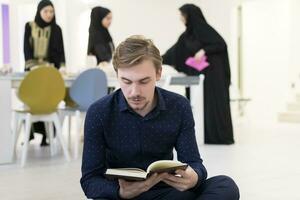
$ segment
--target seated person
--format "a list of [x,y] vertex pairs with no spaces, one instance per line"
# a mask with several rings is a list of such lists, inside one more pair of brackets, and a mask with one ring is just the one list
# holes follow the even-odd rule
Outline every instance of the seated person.
[[[81,186],[86,196],[93,199],[159,199],[182,200],[197,199],[206,200],[210,199],[239,200],[239,189],[233,180],[226,176],[218,176],[207,179],[207,172],[202,162],[197,146],[194,127],[194,121],[189,101],[184,97],[155,86],[156,81],[161,78],[162,60],[160,53],[152,41],[141,36],[132,36],[123,41],[116,49],[113,59],[113,64],[121,88],[109,95],[95,102],[88,110],[85,122],[84,135],[84,148],[83,152]],[[113,168],[134,167],[144,169],[151,163],[157,160],[172,160],[174,147],[177,152],[178,160],[189,165],[186,170],[177,170],[175,175],[166,173],[155,173],[143,181],[109,180],[104,175],[107,168]]]

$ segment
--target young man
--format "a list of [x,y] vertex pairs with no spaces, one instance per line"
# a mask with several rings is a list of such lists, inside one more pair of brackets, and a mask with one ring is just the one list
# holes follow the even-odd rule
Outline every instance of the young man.
[[[156,87],[155,83],[161,78],[162,60],[159,51],[151,41],[140,36],[132,36],[118,46],[113,57],[113,63],[121,88],[112,94],[101,99],[92,105],[89,109],[86,116],[81,185],[87,197],[97,199],[144,199],[187,200],[191,199],[212,200],[234,200],[239,199],[239,192],[237,186],[231,178],[224,176],[214,177],[206,180],[207,173],[199,154],[194,131],[194,121],[189,101],[180,95]],[[177,176],[168,173],[154,174],[144,181],[108,180],[103,176],[107,168],[135,167],[145,169],[148,165],[157,160],[173,160],[173,147],[177,152],[178,160],[190,166],[185,170],[176,170]]]

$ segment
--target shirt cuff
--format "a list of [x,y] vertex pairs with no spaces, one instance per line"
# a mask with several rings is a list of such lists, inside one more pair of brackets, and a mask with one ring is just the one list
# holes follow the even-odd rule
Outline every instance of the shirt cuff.
[[198,189],[200,185],[204,182],[205,178],[204,180],[204,176],[201,171],[202,170],[196,169],[194,169],[198,176],[198,180],[196,185],[192,188],[190,189],[193,191]]

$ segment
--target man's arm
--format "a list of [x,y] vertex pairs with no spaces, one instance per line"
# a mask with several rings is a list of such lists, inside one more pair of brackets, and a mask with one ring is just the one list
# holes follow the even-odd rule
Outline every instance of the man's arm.
[[201,158],[199,153],[195,135],[195,131],[194,126],[195,124],[190,104],[189,104],[188,100],[184,100],[184,103],[180,104],[182,105],[182,111],[181,115],[182,121],[180,129],[180,132],[178,136],[175,148],[176,148],[178,160],[185,163],[189,164],[190,167],[197,173],[198,177],[197,184],[193,187],[196,188],[207,178],[207,173],[206,169],[202,163],[203,162]]
[[106,169],[106,157],[105,159],[106,149],[104,135],[104,130],[103,126],[99,112],[101,112],[97,106],[97,104],[93,104],[89,109],[87,113],[85,121],[84,134],[84,143],[82,163],[82,176],[80,182],[83,190],[85,194],[88,198],[99,198],[118,199],[119,185],[117,181],[111,181],[106,179],[103,175]]

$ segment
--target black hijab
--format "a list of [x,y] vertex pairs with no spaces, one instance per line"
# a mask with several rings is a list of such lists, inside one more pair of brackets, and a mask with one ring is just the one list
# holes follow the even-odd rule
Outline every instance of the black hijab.
[[56,23],[55,14],[54,17],[50,23],[45,22],[42,18],[40,14],[41,10],[45,7],[48,6],[52,6],[54,9],[54,7],[51,1],[47,0],[41,0],[38,5],[36,15],[34,20],[39,27],[43,28],[50,25],[51,27],[51,32],[49,44],[48,55],[48,60],[49,62],[54,64],[56,68],[60,68],[61,63],[65,63],[65,57],[64,50],[62,33],[61,29]]
[[102,24],[102,20],[111,12],[109,9],[102,7],[96,7],[92,9],[91,16],[91,20],[89,29],[89,33],[93,35],[96,38],[93,38],[97,40],[98,37],[105,41],[106,42],[110,42],[112,41],[112,37],[111,37],[109,32],[107,28],[105,28]]
[[42,18],[40,14],[41,10],[45,7],[48,6],[52,6],[54,9],[54,7],[51,1],[47,0],[43,0],[38,4],[37,11],[35,16],[35,20],[34,20],[39,27],[43,28],[49,25],[55,25],[56,23],[55,14],[54,17],[50,23],[45,22]]
[[189,40],[191,40],[195,47],[195,41],[197,46],[201,46],[205,43],[213,43],[224,42],[223,38],[207,23],[205,18],[200,8],[197,6],[193,4],[186,4],[179,8],[179,9],[185,18],[186,20],[186,29],[184,33],[186,37]]
[[200,8],[192,4],[186,4],[179,8],[179,9],[183,15],[186,21],[186,33],[187,33],[191,35],[195,35],[196,36],[199,31],[198,29],[199,29],[201,25],[207,24],[207,23],[203,14]]
[[[103,45],[107,52],[111,51],[110,48],[109,44],[113,45],[113,41],[111,36],[107,28],[105,28],[102,24],[102,20],[111,12],[109,9],[102,7],[98,6],[100,7],[94,7],[91,12],[90,21],[89,31],[88,50],[88,54],[91,54],[96,55],[95,48],[98,45]],[[99,63],[101,59],[97,57]]]

